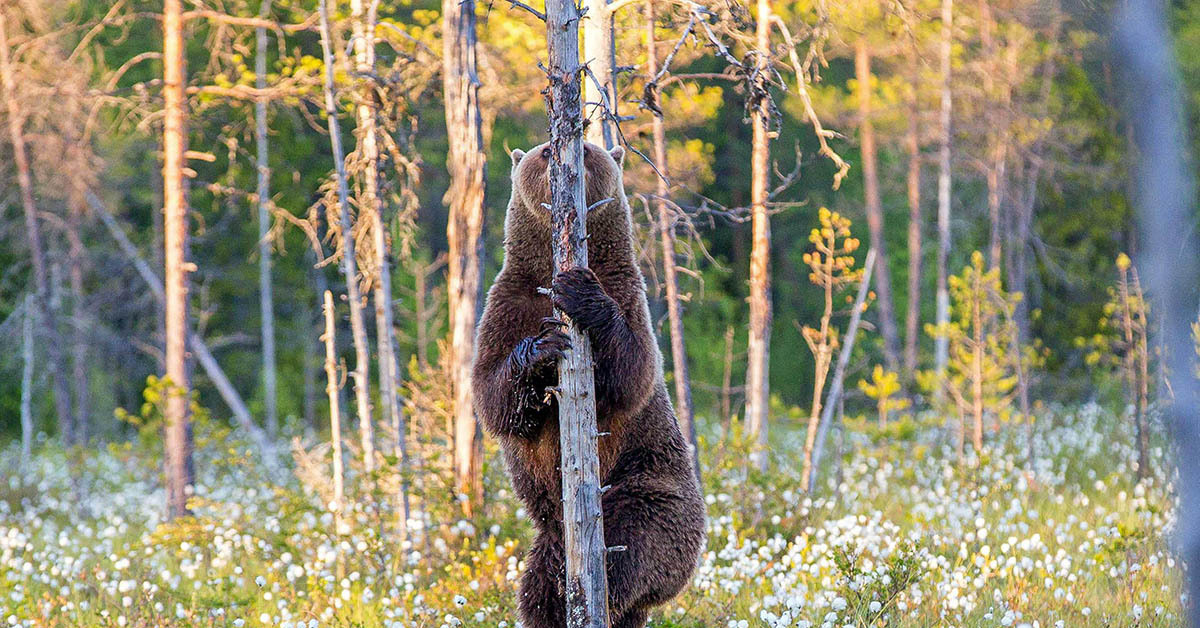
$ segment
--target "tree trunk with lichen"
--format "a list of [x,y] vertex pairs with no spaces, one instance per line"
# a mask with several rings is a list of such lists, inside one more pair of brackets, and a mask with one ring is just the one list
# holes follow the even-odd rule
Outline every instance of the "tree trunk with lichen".
[[[573,349],[559,361],[558,395],[566,578],[566,615],[568,628],[608,628],[608,592],[605,562],[607,551],[604,540],[600,492],[593,362],[590,341],[578,326],[571,324],[567,330]],[[583,75],[579,57],[580,12],[573,0],[547,0],[545,12],[549,50],[547,105],[550,121],[550,148],[549,177],[554,268],[558,272],[587,266],[586,209],[583,157],[581,82]]]

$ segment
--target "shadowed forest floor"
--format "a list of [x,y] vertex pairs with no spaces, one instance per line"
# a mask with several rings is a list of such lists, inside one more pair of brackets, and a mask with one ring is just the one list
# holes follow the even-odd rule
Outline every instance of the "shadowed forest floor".
[[[1047,412],[1039,418],[1032,466],[1026,461],[1024,426],[1008,425],[991,434],[983,455],[960,464],[944,430],[902,421],[883,430],[858,424],[831,439],[845,454],[824,469],[820,489],[811,501],[799,491],[798,457],[774,457],[769,473],[746,472],[746,449],[731,441],[704,443],[710,539],[689,591],[654,614],[650,626],[749,628],[753,626],[1180,626],[1186,599],[1180,589],[1181,569],[1169,548],[1175,506],[1170,479],[1156,475],[1138,484],[1134,479],[1131,428],[1097,405]],[[236,457],[199,456],[194,518],[163,524],[163,493],[155,475],[156,452],[132,445],[68,454],[44,444],[30,468],[17,472],[19,450],[13,445],[0,454],[6,479],[0,486],[0,624],[28,626],[339,626],[390,627],[516,626],[514,593],[530,531],[500,469],[488,468],[489,507],[472,523],[449,516],[453,505],[433,505],[412,520],[414,542],[402,551],[390,506],[361,507],[337,539],[327,508],[286,471],[268,474]],[[782,423],[773,434],[774,452],[801,451],[803,433]],[[1153,452],[1159,474],[1168,457],[1160,447]]]

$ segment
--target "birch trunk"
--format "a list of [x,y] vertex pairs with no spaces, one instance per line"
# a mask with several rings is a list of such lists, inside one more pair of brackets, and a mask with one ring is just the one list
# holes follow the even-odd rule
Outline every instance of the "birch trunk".
[[447,239],[449,249],[447,291],[451,331],[451,373],[454,398],[454,464],[457,490],[471,498],[463,504],[468,513],[482,504],[482,432],[473,410],[471,375],[475,353],[474,338],[482,286],[482,261],[486,172],[486,154],[479,98],[480,83],[477,72],[475,0],[443,0],[443,87],[449,150],[447,163],[452,182],[445,198],[448,206]]
[[[935,323],[940,327],[949,321],[948,259],[951,242],[950,234],[951,202],[951,129],[952,103],[951,80],[952,22],[953,0],[941,0],[942,40],[940,46],[940,60],[942,81],[939,126],[940,133],[938,187],[938,237],[936,311]],[[939,377],[944,373],[948,359],[948,338],[943,334],[935,338],[935,369]]]
[[584,75],[585,90],[586,140],[608,150],[620,142],[616,126],[617,106],[614,24],[608,0],[583,0],[587,10],[582,24],[584,44],[583,57],[592,76]]
[[74,437],[79,444],[87,445],[90,435],[90,380],[87,361],[88,355],[88,335],[86,327],[89,321],[86,310],[84,280],[85,251],[80,234],[82,214],[81,199],[76,189],[72,194],[71,205],[66,224],[68,251],[69,278],[71,297],[71,316],[70,335],[74,420]]
[[888,370],[895,372],[900,369],[898,333],[893,305],[890,272],[887,265],[887,256],[884,232],[884,221],[877,170],[877,155],[872,117],[871,89],[871,56],[865,39],[861,37],[855,43],[855,65],[859,94],[860,134],[865,196],[865,206],[871,244],[876,253],[875,285],[878,299],[880,328],[884,341],[884,358]]
[[[608,597],[597,449],[597,425],[591,345],[585,334],[573,323],[567,328],[573,350],[560,360],[558,392],[566,579],[566,615],[568,628],[608,628]],[[583,72],[579,57],[579,34],[580,12],[573,0],[547,0],[545,9],[549,55],[547,102],[550,121],[550,150],[549,172],[554,268],[559,272],[587,265],[585,180],[583,162],[581,83]]]
[[[765,468],[767,460],[765,450],[767,446],[769,390],[769,346],[771,327],[771,304],[769,266],[770,246],[770,220],[767,209],[769,154],[769,139],[767,126],[769,119],[768,104],[765,99],[753,110],[752,121],[753,134],[751,195],[752,199],[752,248],[750,262],[750,312],[746,390],[746,425],[748,435],[754,437],[760,451],[755,454],[756,462],[760,468]],[[755,62],[763,81],[762,89],[767,89],[766,79],[769,63],[769,28],[771,9],[769,0],[758,0]]]
[[16,83],[6,30],[6,15],[9,10],[7,1],[0,1],[0,82],[3,86],[9,133],[13,152],[12,158],[17,171],[21,202],[24,214],[26,234],[34,275],[34,300],[43,329],[49,361],[52,389],[60,434],[65,445],[72,445],[75,440],[65,361],[62,352],[62,344],[53,310],[49,302],[50,290],[47,267],[38,212],[34,197],[30,160],[27,154],[23,127],[24,119],[16,91]]
[[[261,322],[264,397],[267,432],[273,440],[278,436],[276,354],[271,268],[271,245],[269,241],[270,219],[268,207],[270,196],[270,173],[266,98],[258,98],[255,103],[255,130],[257,173],[257,199],[260,310]],[[257,27],[256,32],[255,81],[257,89],[264,90],[267,86],[266,78],[267,66],[267,35],[265,27]],[[267,19],[271,8],[271,0],[262,0],[259,12],[259,19]]]
[[350,321],[355,351],[355,369],[353,373],[357,412],[359,420],[361,445],[364,459],[364,469],[368,474],[374,471],[375,460],[373,426],[369,385],[369,366],[370,352],[364,317],[364,302],[360,292],[352,218],[350,212],[349,190],[345,165],[345,155],[341,140],[338,112],[334,96],[334,70],[327,0],[321,0],[319,9],[324,73],[324,104],[335,168],[342,248],[341,268],[345,280],[350,312]]
[[163,18],[164,48],[163,54],[164,74],[163,188],[164,206],[164,272],[166,324],[166,374],[170,387],[167,397],[165,415],[167,511],[170,519],[187,514],[187,488],[192,480],[190,476],[191,458],[189,431],[190,409],[190,383],[187,360],[188,312],[188,274],[193,265],[186,260],[188,207],[184,177],[186,141],[184,48],[181,0],[165,0]]
[[24,302],[24,309],[22,313],[22,355],[23,359],[22,370],[20,408],[21,436],[21,467],[28,470],[31,459],[33,435],[32,394],[33,377],[34,373],[33,324],[34,309],[32,295],[26,295]]
[[[663,282],[665,286],[671,344],[672,368],[675,392],[675,409],[678,423],[691,451],[692,461],[697,478],[701,478],[686,348],[682,316],[682,305],[679,294],[675,244],[675,213],[668,199],[669,190],[667,180],[669,169],[664,125],[661,113],[652,116],[652,130],[655,164],[661,175],[656,178],[657,214],[664,269]],[[646,32],[648,65],[647,72],[650,77],[656,77],[659,73],[655,36],[655,18],[654,1],[650,0],[647,4]]]
[[864,306],[869,289],[872,270],[874,269],[875,251],[870,249],[864,261],[864,274],[855,299],[851,316],[835,368],[833,377],[821,415],[815,445],[812,451],[808,472],[804,475],[802,481],[807,491],[811,492],[816,485],[816,481],[828,431],[836,407],[841,407],[845,375],[853,349]]

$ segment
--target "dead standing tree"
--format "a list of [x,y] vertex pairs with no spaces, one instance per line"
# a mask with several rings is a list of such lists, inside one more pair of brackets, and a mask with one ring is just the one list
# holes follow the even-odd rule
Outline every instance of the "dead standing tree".
[[454,400],[454,466],[457,492],[470,496],[463,506],[468,512],[482,505],[482,433],[474,413],[470,381],[475,352],[474,335],[481,289],[486,169],[486,155],[480,106],[476,48],[477,44],[475,0],[443,0],[443,89],[449,152],[447,163],[452,183],[446,195],[448,208],[447,241],[449,246],[447,288],[451,334],[450,358]]
[[[603,525],[600,495],[593,363],[590,341],[578,326],[571,324],[568,331],[573,350],[560,360],[558,390],[566,579],[566,615],[568,628],[605,628],[609,626]],[[587,265],[586,218],[581,81],[584,71],[579,58],[579,30],[582,13],[574,0],[547,0],[545,16],[549,54],[547,105],[550,121],[550,152],[549,172],[554,268],[558,273]]]
[[360,426],[360,435],[364,459],[364,468],[369,474],[374,468],[374,443],[369,384],[369,359],[370,355],[364,316],[364,307],[359,284],[352,219],[350,213],[350,196],[336,103],[334,95],[334,68],[327,0],[321,0],[319,8],[322,50],[324,66],[324,105],[335,169],[336,191],[342,255],[341,266],[347,287],[352,334],[355,347],[355,368],[353,372],[357,409]]

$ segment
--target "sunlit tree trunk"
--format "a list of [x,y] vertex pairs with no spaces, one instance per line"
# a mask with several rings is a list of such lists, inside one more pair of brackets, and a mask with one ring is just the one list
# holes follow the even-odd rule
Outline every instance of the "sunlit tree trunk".
[[872,118],[871,89],[871,56],[865,39],[861,37],[855,42],[855,65],[859,94],[860,135],[865,195],[865,206],[871,246],[877,253],[876,262],[875,283],[878,299],[880,328],[884,341],[884,355],[887,368],[894,372],[899,370],[899,341],[893,304],[890,273],[887,264],[887,256],[884,232],[884,222],[877,171],[877,156]]
[[[564,532],[566,614],[568,628],[608,628],[608,592],[605,563],[606,555],[601,507],[592,345],[576,324],[567,327],[572,349],[559,363],[558,397]],[[547,105],[550,121],[550,145],[549,178],[554,269],[559,272],[587,265],[585,182],[583,176],[583,160],[581,82],[583,74],[579,56],[580,11],[573,0],[547,0],[545,10],[549,56]]]
[[[651,120],[654,151],[654,161],[661,176],[656,177],[656,207],[663,260],[665,295],[668,311],[675,399],[676,416],[681,430],[691,449],[692,459],[698,479],[700,474],[688,363],[682,317],[682,305],[679,294],[675,244],[675,215],[671,204],[668,200],[669,189],[666,178],[669,171],[664,124],[661,114],[655,114]],[[648,66],[647,73],[652,79],[659,73],[655,37],[655,20],[654,1],[650,0],[647,4],[646,30]]]
[[[951,129],[952,102],[951,81],[952,19],[953,0],[941,0],[942,40],[940,46],[941,84],[941,98],[939,122],[940,133],[938,187],[938,248],[937,261],[936,324],[940,327],[949,321],[948,258],[951,244],[950,231],[951,197]],[[944,373],[948,359],[948,338],[943,334],[935,338],[935,369],[939,376]]]
[[972,357],[971,376],[973,432],[973,445],[977,454],[982,451],[984,402],[983,395],[983,364],[985,345],[985,336],[982,315],[983,299],[987,298],[981,282],[981,272],[977,269],[973,275],[975,284],[972,288],[972,297],[971,310],[973,338],[971,342]]
[[16,168],[28,243],[34,276],[34,300],[43,329],[50,369],[51,385],[60,434],[65,445],[72,445],[75,438],[66,368],[56,318],[50,304],[50,287],[38,209],[35,202],[30,162],[27,154],[23,127],[24,119],[21,106],[16,93],[16,83],[7,34],[6,14],[10,10],[8,1],[0,1],[0,82],[3,86],[9,133],[12,149],[12,159]]
[[608,6],[609,0],[584,0],[586,13],[582,23],[584,46],[583,57],[592,76],[584,75],[585,91],[584,109],[587,121],[586,140],[609,150],[619,142],[616,124],[612,117],[617,116],[617,102],[615,56],[615,45],[613,16]]
[[[270,195],[270,175],[267,118],[267,102],[265,98],[258,98],[255,103],[255,130],[257,173],[257,201],[260,305],[264,398],[267,431],[272,439],[278,436],[276,355],[271,270],[270,216],[268,206]],[[266,89],[267,55],[267,35],[265,27],[257,27],[256,32],[255,83],[259,90]],[[261,0],[259,18],[267,19],[271,8],[271,0]]]
[[471,499],[464,504],[469,511],[482,504],[482,434],[473,409],[471,375],[475,353],[474,334],[482,286],[482,260],[486,170],[486,148],[483,142],[483,126],[479,98],[480,83],[476,67],[476,20],[474,0],[443,0],[443,88],[449,151],[447,164],[452,183],[446,197],[448,207],[447,240],[449,249],[447,287],[451,334],[450,360],[454,400],[454,461],[457,490]]
[[[771,327],[770,264],[770,220],[767,209],[769,156],[769,138],[767,126],[769,119],[768,102],[763,98],[753,111],[751,124],[753,129],[751,191],[752,205],[752,248],[750,262],[750,318],[748,334],[748,358],[746,388],[746,426],[748,434],[755,438],[760,449],[756,455],[758,466],[765,468],[767,458],[765,450],[767,444],[769,392],[769,347]],[[762,77],[761,89],[768,89],[766,76],[769,63],[769,26],[771,11],[769,0],[758,0],[757,6],[756,47],[755,62]]]
[[341,267],[345,281],[350,312],[350,320],[355,352],[355,367],[353,374],[361,443],[364,460],[364,469],[369,473],[374,470],[374,439],[370,395],[369,365],[370,353],[364,317],[364,302],[360,291],[353,226],[350,210],[350,197],[336,104],[334,96],[334,71],[327,1],[320,0],[321,39],[324,65],[324,103],[335,169],[342,248]]
[[191,484],[190,469],[189,409],[190,385],[187,361],[188,310],[188,274],[192,266],[186,259],[187,237],[187,193],[184,179],[186,135],[184,48],[181,0],[165,0],[163,17],[164,113],[163,149],[164,243],[166,315],[166,375],[171,388],[167,397],[165,416],[167,511],[170,518],[186,515],[187,486]]

